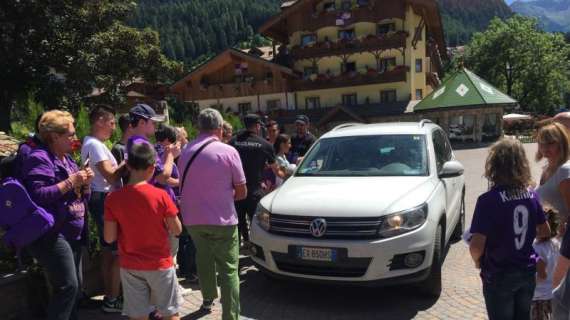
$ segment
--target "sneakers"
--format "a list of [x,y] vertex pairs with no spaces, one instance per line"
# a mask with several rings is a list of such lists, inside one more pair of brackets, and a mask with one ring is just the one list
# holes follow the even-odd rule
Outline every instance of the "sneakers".
[[102,309],[104,312],[111,313],[120,313],[122,312],[123,304],[122,300],[120,298],[116,298],[112,300],[108,297],[104,297],[103,302]]
[[157,311],[159,310],[155,310],[150,313],[149,312],[148,319],[151,320],[163,320],[163,319],[162,315]]
[[207,312],[211,312],[212,308],[214,304],[214,300],[203,300],[203,302],[200,308],[200,310]]

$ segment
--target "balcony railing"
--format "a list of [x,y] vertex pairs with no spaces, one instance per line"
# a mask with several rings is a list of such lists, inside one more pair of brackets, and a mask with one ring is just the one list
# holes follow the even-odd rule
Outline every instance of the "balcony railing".
[[[373,5],[364,5],[366,6],[357,7],[347,11],[339,10],[335,10],[328,12],[315,13],[311,15],[311,18],[305,21],[299,30],[314,31],[324,27],[333,26],[337,26],[341,27],[348,26],[357,22],[370,22],[374,23],[387,18],[403,18],[405,13],[403,10],[398,10],[399,8],[395,10],[387,10],[379,11],[374,9]],[[342,24],[337,23],[342,20]]]
[[333,88],[355,86],[380,83],[405,82],[407,78],[406,76],[409,69],[409,66],[397,66],[392,70],[379,73],[376,70],[370,69],[366,73],[362,74],[355,72],[349,72],[339,75],[328,76],[325,74],[319,74],[313,79],[293,80],[292,86],[293,90],[301,91],[306,90],[312,90]]
[[301,59],[322,57],[353,53],[382,50],[397,48],[405,48],[408,35],[407,31],[398,31],[394,33],[382,35],[369,35],[360,39],[343,39],[335,42],[329,41],[318,42],[312,46],[307,46],[303,47],[299,46],[294,46],[291,51],[292,56],[296,59]]
[[271,79],[256,79],[252,77],[250,80],[241,82],[219,83],[214,83],[210,84],[202,83],[198,91],[198,96],[194,98],[195,100],[218,98],[228,98],[240,96],[248,96],[260,94],[265,94],[278,93],[285,90],[284,83],[278,82]]

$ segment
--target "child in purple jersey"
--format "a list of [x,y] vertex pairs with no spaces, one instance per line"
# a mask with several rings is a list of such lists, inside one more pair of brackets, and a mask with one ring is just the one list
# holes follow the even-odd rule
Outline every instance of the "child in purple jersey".
[[536,256],[532,244],[535,237],[544,238],[551,233],[545,221],[544,213],[535,191],[528,188],[531,182],[530,167],[523,146],[517,139],[502,139],[491,147],[485,166],[485,177],[490,181],[490,190],[479,197],[477,201],[470,231],[473,235],[470,244],[470,252],[477,268],[481,268],[481,276],[483,284],[483,292],[489,320],[530,320],[530,307],[536,283]]

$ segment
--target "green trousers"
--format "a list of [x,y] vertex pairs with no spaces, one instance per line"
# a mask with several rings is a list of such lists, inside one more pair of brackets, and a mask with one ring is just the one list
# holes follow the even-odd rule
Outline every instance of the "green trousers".
[[219,273],[221,290],[222,316],[222,320],[238,320],[240,311],[239,290],[240,285],[238,272],[239,264],[239,239],[237,226],[194,225],[196,226],[186,226],[194,242],[196,249],[197,271],[202,295],[204,300],[212,300],[218,297],[216,271]]

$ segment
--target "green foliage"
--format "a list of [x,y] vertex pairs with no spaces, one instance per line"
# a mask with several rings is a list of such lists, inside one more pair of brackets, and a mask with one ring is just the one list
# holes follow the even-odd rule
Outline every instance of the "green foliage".
[[75,111],[83,97],[87,96],[96,85],[102,88],[110,95],[109,101],[113,101],[120,86],[136,77],[142,77],[149,81],[164,81],[181,71],[181,64],[170,61],[161,52],[157,34],[149,30],[140,31],[120,24],[137,6],[130,0],[75,1],[5,0],[0,3],[0,58],[0,69],[2,73],[0,84],[0,130],[10,130],[11,107],[18,98],[25,97],[31,92],[48,108],[66,108]]
[[88,135],[90,133],[89,112],[85,105],[81,104],[79,108],[79,110],[76,116],[75,117],[75,128],[77,137],[82,141],[83,141],[84,137]]
[[131,19],[131,25],[141,28],[149,26],[160,32],[162,49],[169,58],[182,61],[189,66],[198,64],[195,60],[201,56],[222,51],[241,42],[253,43],[257,46],[267,44],[260,35],[254,36],[254,31],[271,16],[279,11],[280,0],[257,0],[253,1],[243,0],[195,0],[191,1],[177,0],[140,0],[136,13]]
[[523,110],[528,111],[547,114],[553,113],[562,103],[564,94],[570,90],[568,58],[570,54],[570,48],[561,34],[546,33],[540,30],[536,19],[516,15],[504,21],[497,18],[492,21],[488,29],[484,32],[475,34],[472,41],[466,49],[465,58],[465,66],[503,91],[518,100]]
[[469,2],[461,0],[438,0],[441,15],[445,32],[446,42],[448,46],[456,46],[468,43],[472,35],[476,32],[483,31],[494,17],[507,18],[513,14],[510,8],[505,4],[503,0],[474,0]]
[[227,114],[223,114],[224,120],[231,124],[233,128],[233,131],[236,132],[242,129],[243,128],[243,124],[239,117],[237,115],[229,113],[225,113]]
[[26,99],[21,101],[17,101],[14,109],[13,116],[13,120],[11,124],[12,135],[18,139],[23,140],[27,138],[31,132],[35,132],[35,123],[37,119],[42,113],[44,109],[43,105],[35,100],[33,96],[29,95]]

